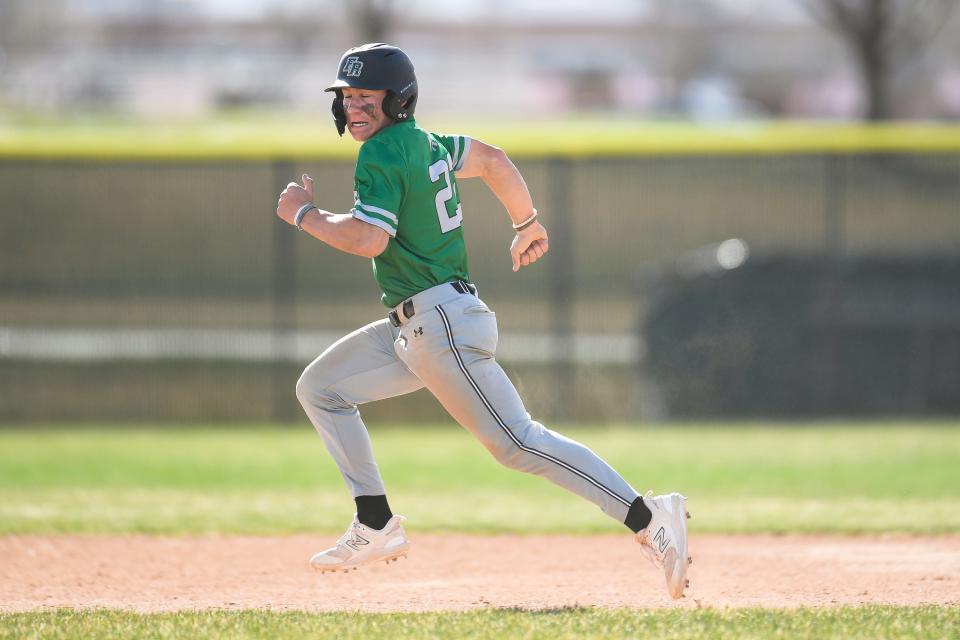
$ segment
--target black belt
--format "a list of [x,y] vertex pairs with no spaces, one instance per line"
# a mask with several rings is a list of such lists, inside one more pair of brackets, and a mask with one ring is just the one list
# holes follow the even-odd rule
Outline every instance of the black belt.
[[[460,294],[469,294],[476,295],[477,290],[475,285],[462,281],[456,281],[449,284]],[[407,299],[402,304],[401,308],[404,319],[410,319],[415,313],[415,311],[412,299]],[[395,308],[389,312],[388,316],[389,320],[394,327],[398,327],[401,325],[400,318]]]
[[456,281],[449,284],[461,294],[469,294],[476,295],[477,290],[476,286],[470,283],[463,281]]

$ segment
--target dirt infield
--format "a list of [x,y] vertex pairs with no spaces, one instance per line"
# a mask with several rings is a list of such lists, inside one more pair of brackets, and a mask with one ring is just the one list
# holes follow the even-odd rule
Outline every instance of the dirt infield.
[[675,604],[666,594],[661,573],[646,562],[629,536],[487,536],[414,534],[410,558],[391,565],[377,564],[349,574],[318,574],[307,568],[307,558],[330,540],[315,536],[260,537],[46,536],[0,536],[0,610],[9,611],[56,607],[109,607],[145,612],[212,608],[235,609],[255,608],[340,611],[399,611],[462,610],[481,607],[555,608],[573,605],[644,608],[666,607],[825,606],[864,604],[960,604],[960,536],[932,537],[696,536],[690,541],[694,558],[687,597]]

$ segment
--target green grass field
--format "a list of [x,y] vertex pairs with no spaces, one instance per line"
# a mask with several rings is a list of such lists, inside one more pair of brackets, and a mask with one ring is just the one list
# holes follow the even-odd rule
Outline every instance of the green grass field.
[[0,638],[83,638],[87,639],[140,638],[336,638],[340,640],[368,640],[372,638],[427,639],[471,638],[497,640],[504,638],[601,639],[806,638],[841,638],[902,639],[955,638],[960,631],[960,608],[933,607],[876,607],[779,611],[759,609],[650,612],[580,608],[537,611],[509,610],[484,610],[460,613],[390,614],[317,614],[259,611],[233,612],[190,612],[150,615],[105,611],[61,611],[32,614],[0,614]]
[[[311,427],[246,426],[238,427],[8,427],[0,431],[0,533],[117,532],[195,533],[199,532],[280,533],[309,531],[339,533],[354,511],[340,477]],[[731,425],[557,429],[593,447],[642,490],[680,490],[690,495],[694,532],[875,532],[960,533],[960,423]],[[960,608],[953,606],[865,606],[785,610],[752,609],[643,611],[578,608],[541,611],[486,609],[462,613],[382,614],[252,611],[192,611],[150,615],[108,610],[63,610],[0,614],[0,638],[232,637],[451,638],[954,638],[960,636]],[[395,509],[409,517],[411,531],[522,532],[555,533],[617,532],[623,529],[590,506],[541,480],[501,469],[473,439],[454,425],[374,429],[374,443]]]
[[[245,426],[189,429],[180,427],[94,428],[8,428],[0,432],[0,533],[52,532],[271,533],[340,531],[351,516],[354,506],[333,463],[309,424],[296,427]],[[960,531],[960,426],[952,423],[892,423],[876,426],[829,424],[679,426],[656,428],[559,428],[562,432],[589,445],[616,468],[639,490],[686,492],[700,532],[896,532],[943,533]],[[618,531],[620,527],[589,505],[541,479],[502,469],[472,437],[453,424],[419,428],[401,427],[374,429],[373,442],[394,508],[408,516],[413,529],[423,531],[575,533]]]

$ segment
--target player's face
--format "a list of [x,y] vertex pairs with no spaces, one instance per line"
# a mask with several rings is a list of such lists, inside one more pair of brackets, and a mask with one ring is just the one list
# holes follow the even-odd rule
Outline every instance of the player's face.
[[362,142],[370,138],[380,130],[392,122],[382,111],[382,104],[386,94],[386,90],[375,90],[351,88],[343,88],[343,104],[347,120],[347,129],[355,140]]

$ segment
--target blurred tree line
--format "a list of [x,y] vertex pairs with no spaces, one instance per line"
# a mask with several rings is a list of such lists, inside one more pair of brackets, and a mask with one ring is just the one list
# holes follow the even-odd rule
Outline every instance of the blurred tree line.
[[864,117],[868,120],[884,120],[893,117],[890,88],[892,75],[914,62],[924,53],[957,6],[957,0],[800,0],[815,19],[842,39],[856,66],[866,97],[866,106]]
[[[863,115],[864,119],[873,121],[890,119],[894,116],[890,88],[893,75],[903,70],[923,55],[956,8],[957,0],[799,0],[808,13],[819,23],[842,40],[855,66],[865,95],[866,107]],[[392,18],[393,4],[391,0],[353,0],[345,3],[357,26],[360,42],[388,41]]]
[[[864,105],[862,117],[868,120],[883,120],[896,117],[894,79],[921,67],[920,63],[939,33],[956,12],[957,0],[795,0],[795,4],[842,43],[861,85]],[[75,0],[0,0],[0,76],[11,68],[14,60],[58,48],[69,51],[64,45],[75,34],[70,23],[74,14],[87,15],[86,11],[76,12],[86,4]],[[340,8],[340,19],[347,17],[354,42],[390,41],[396,38],[397,27],[402,24],[401,6],[393,0],[341,0],[324,5]],[[167,24],[163,7],[174,3],[157,0],[156,5],[138,0],[125,8],[128,23],[123,26],[138,43],[153,42],[160,44],[187,28],[194,28],[192,16]],[[277,8],[264,14],[263,21],[272,29],[283,34],[283,44],[300,43],[302,50],[315,38],[320,12],[307,21],[283,12],[283,2],[277,1],[270,6]],[[708,27],[723,16],[732,3],[725,4],[716,0],[700,0],[677,3],[666,0],[653,0],[654,16],[693,12]],[[110,25],[99,25],[82,38],[100,42],[122,37],[111,33]],[[151,9],[141,15],[136,8],[142,5]],[[129,16],[134,16],[137,28],[131,30]],[[686,42],[676,42],[677,48],[690,47]]]

